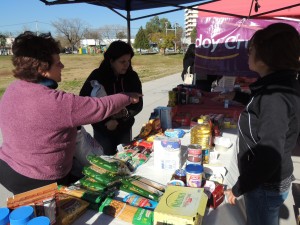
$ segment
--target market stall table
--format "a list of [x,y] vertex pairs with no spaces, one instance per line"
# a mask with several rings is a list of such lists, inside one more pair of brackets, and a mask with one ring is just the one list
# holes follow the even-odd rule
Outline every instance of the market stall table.
[[[226,204],[226,199],[217,209],[209,209],[208,208],[202,223],[204,225],[241,225],[246,224],[246,217],[244,204],[243,197],[237,199],[237,204],[233,206],[227,203]],[[220,153],[218,157],[217,164],[221,167],[225,167],[225,171],[224,184],[230,188],[234,184],[237,179],[238,175],[238,170],[236,162],[236,142],[237,140],[236,129],[225,129],[223,132],[223,136],[229,138],[233,144],[226,153]],[[163,170],[154,168],[154,157],[152,156],[148,162],[137,168],[134,174],[139,175],[158,182],[163,184],[167,184],[170,180],[174,171]],[[86,210],[88,211],[85,213],[72,224],[75,225],[82,225],[87,224],[94,225],[98,224],[105,225],[129,225],[131,224],[104,214],[90,210]],[[181,140],[182,146],[184,148],[190,144],[190,134],[188,131]],[[118,197],[122,197],[126,194],[120,190]]]

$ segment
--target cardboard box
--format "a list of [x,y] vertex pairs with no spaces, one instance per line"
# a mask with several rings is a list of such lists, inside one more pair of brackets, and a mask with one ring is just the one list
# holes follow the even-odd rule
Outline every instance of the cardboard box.
[[177,186],[168,186],[165,193],[160,200],[157,207],[154,211],[154,225],[162,225],[166,224],[171,225],[201,225],[202,221],[206,208],[208,197],[204,192],[204,188],[196,188]]

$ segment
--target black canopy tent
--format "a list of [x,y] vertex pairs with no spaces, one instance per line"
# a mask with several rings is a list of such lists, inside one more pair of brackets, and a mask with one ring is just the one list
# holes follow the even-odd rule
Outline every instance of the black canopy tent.
[[[131,21],[145,18],[167,13],[173,12],[184,9],[209,3],[214,2],[220,0],[39,0],[47,5],[71,4],[78,3],[83,3],[92,4],[92,5],[105,7],[111,10],[122,17],[122,18],[126,19],[127,23],[127,33],[128,43],[130,43],[131,31]],[[131,16],[131,12],[139,10],[159,8],[163,8],[164,7],[173,7],[174,9],[158,12],[156,13],[133,18]],[[123,15],[120,11],[126,11],[126,15]]]

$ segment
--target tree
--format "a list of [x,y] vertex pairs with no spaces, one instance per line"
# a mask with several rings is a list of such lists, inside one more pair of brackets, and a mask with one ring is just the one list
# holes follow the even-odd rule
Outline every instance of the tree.
[[57,34],[66,38],[70,45],[73,49],[74,51],[74,47],[78,45],[80,41],[85,35],[87,32],[87,26],[82,20],[78,19],[60,19],[57,21],[52,22],[52,24],[56,30]]
[[169,34],[165,35],[165,36],[160,45],[161,49],[162,47],[164,51],[164,55],[165,53],[166,48],[173,48],[174,46],[174,34]]
[[99,29],[89,29],[85,34],[85,38],[89,39],[93,39],[95,43],[95,48],[98,42],[99,45],[102,40],[102,36]]
[[148,49],[150,48],[149,41],[146,35],[145,31],[141,26],[135,38],[134,47],[138,49],[140,49],[140,53],[141,53],[141,49]]
[[0,33],[0,46],[2,49],[5,48],[6,44],[6,38],[7,36],[3,34]]
[[117,33],[116,36],[117,39],[126,39],[127,37],[127,36],[124,31],[121,31]]
[[123,39],[123,38],[119,38],[117,37],[124,34],[125,36],[124,38],[127,38],[127,32],[126,27],[118,25],[105,25],[107,26],[100,27],[99,30],[101,30],[101,33],[104,39],[105,39],[113,41],[115,39]]
[[147,36],[153,33],[164,33],[166,32],[166,28],[171,28],[171,24],[167,18],[161,18],[160,20],[158,16],[154,16],[150,21],[146,23],[146,28],[145,28]]
[[191,32],[191,42],[194,43],[195,43],[196,39],[197,33],[196,27],[195,26]]

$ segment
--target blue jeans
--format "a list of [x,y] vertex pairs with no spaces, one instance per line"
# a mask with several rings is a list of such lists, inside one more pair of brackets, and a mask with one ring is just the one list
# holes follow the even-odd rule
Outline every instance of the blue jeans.
[[286,199],[288,195],[289,191],[281,193],[273,191],[265,190],[261,188],[258,188],[254,190],[245,194],[244,195],[245,203],[246,207],[247,221],[247,225],[279,225],[279,214],[280,208],[283,203]]

